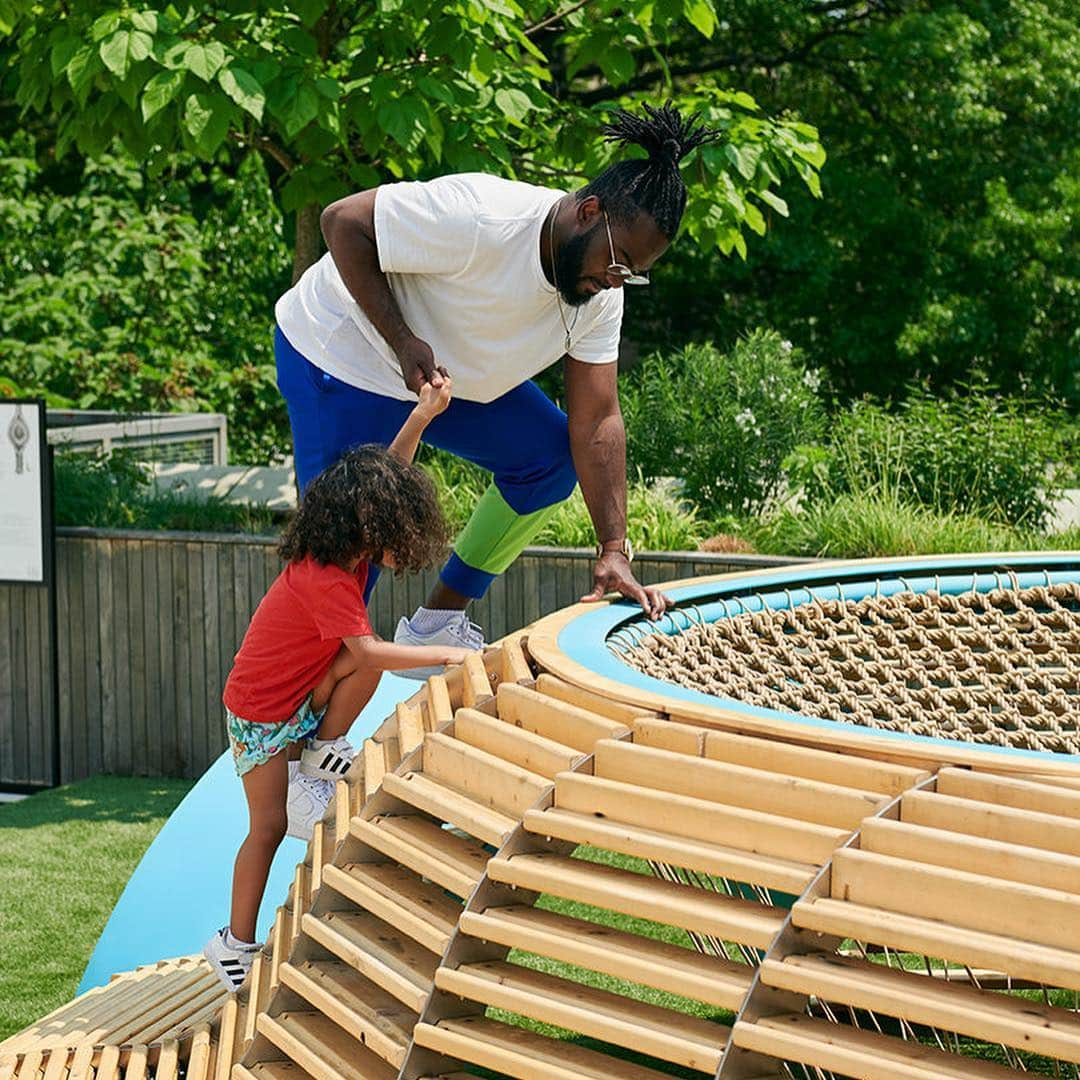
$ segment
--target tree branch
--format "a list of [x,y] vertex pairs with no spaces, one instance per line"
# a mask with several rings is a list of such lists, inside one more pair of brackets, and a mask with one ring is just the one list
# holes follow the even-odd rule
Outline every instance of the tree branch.
[[527,36],[537,33],[558,22],[579,10],[587,6],[593,0],[579,0],[579,2],[573,5],[564,11],[558,12],[526,28],[523,33]]

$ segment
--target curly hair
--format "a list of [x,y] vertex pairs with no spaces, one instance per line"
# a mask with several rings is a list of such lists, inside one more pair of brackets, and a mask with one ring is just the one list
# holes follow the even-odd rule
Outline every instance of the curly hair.
[[387,552],[392,556],[397,573],[422,570],[438,561],[445,552],[450,534],[431,479],[417,466],[403,461],[378,444],[366,444],[349,449],[337,462],[318,475],[305,490],[299,509],[286,528],[279,546],[279,555],[292,562],[310,556],[323,565],[333,564],[345,568],[358,557],[380,563]]

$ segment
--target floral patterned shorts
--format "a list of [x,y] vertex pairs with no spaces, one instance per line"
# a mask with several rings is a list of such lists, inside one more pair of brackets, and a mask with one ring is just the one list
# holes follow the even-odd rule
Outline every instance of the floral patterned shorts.
[[317,728],[325,711],[325,707],[317,713],[311,707],[310,693],[294,714],[287,720],[279,724],[252,722],[239,717],[226,708],[226,726],[237,775],[242,777],[253,768],[263,764],[280,751],[287,748],[290,744],[311,735]]

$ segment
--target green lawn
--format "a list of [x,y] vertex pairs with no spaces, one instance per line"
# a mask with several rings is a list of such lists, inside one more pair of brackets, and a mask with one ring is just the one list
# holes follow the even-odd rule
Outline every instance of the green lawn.
[[137,779],[102,776],[38,794],[19,802],[0,805],[0,1040],[9,1036],[72,998],[87,962],[120,893],[148,845],[192,785],[192,781]]

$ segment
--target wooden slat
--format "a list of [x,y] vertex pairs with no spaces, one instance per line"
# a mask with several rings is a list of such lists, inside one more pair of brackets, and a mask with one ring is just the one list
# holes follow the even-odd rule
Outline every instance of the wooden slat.
[[396,716],[400,753],[402,757],[406,756],[423,741],[424,729],[419,708],[409,704],[402,702],[396,705]]
[[548,673],[541,673],[536,680],[535,689],[539,694],[561,701],[586,711],[615,721],[629,729],[638,718],[656,715],[650,710],[625,703],[564,681]]
[[939,794],[977,800],[998,805],[1080,820],[1080,792],[1048,782],[1038,782],[954,768],[944,768],[937,775],[936,790]]
[[391,863],[361,863],[326,867],[325,880],[328,886],[438,955],[443,953],[453,934],[461,909],[460,904],[446,895],[440,886],[425,881],[408,869]]
[[463,913],[459,924],[463,934],[530,952],[727,1009],[739,1009],[754,971],[748,966],[655,939],[642,937],[599,924],[527,906],[510,906]]
[[733,805],[803,821],[853,831],[863,818],[871,814],[888,799],[884,795],[793,776],[764,771],[611,740],[601,740],[595,746],[594,771],[596,776],[635,785]]
[[[118,1080],[121,1074],[120,1069],[120,1052],[117,1046],[106,1046],[101,1051],[95,1071],[95,1080]],[[215,1070],[215,1077],[218,1075]]]
[[1080,954],[1015,938],[962,928],[950,924],[828,898],[797,902],[791,911],[795,926],[821,933],[935,957],[974,968],[984,968],[1054,987],[1080,990]]
[[388,774],[384,781],[384,789],[390,795],[463,830],[479,840],[499,847],[517,824],[515,819],[476,802],[467,796],[420,773],[411,772],[401,776]]
[[[68,1080],[89,1080],[92,1076],[92,1064],[96,1049],[92,1044],[85,1043],[76,1048],[68,1072]],[[205,1035],[201,1029],[193,1041],[192,1058],[199,1071],[196,1076],[189,1063],[189,1070],[192,1074],[192,1080],[205,1080],[205,1066],[209,1041],[209,1028],[205,1025]],[[3,1066],[0,1064],[0,1080],[3,1080]],[[201,1049],[199,1057],[195,1060],[195,1053]]]
[[910,788],[930,775],[927,771],[913,767],[767,739],[723,731],[708,731],[704,738],[704,757],[775,773],[798,776],[840,786],[895,796]]
[[863,823],[860,833],[860,845],[862,849],[911,861],[985,874],[1001,880],[1020,882],[1045,888],[1074,892],[1080,891],[1080,858],[1014,844],[1008,844],[962,833],[933,829],[887,819],[871,819]]
[[130,1048],[128,1054],[127,1064],[125,1072],[125,1080],[147,1080],[148,1050],[146,1046],[138,1045]]
[[155,1080],[177,1080],[179,1059],[179,1044],[177,1040],[171,1038],[161,1046],[155,1071]]
[[257,1030],[317,1080],[396,1080],[397,1071],[329,1019],[316,1013],[282,1012],[274,1017],[264,1014],[259,1017]]
[[519,641],[515,639],[506,639],[501,646],[501,680],[509,683],[522,682],[529,682],[533,681],[533,675]]
[[270,984],[275,987],[279,980],[280,967],[288,955],[291,944],[291,939],[287,931],[288,917],[285,906],[279,906],[276,911],[269,944],[271,953]]
[[492,694],[492,686],[482,656],[478,653],[472,653],[467,657],[463,666],[462,683],[462,705],[469,707],[474,707],[490,698]]
[[349,827],[353,836],[416,873],[428,878],[462,898],[467,898],[483,875],[490,855],[480,843],[457,835],[420,815],[379,816],[367,821],[354,817]]
[[468,1017],[441,1021],[436,1025],[422,1023],[417,1025],[414,1035],[417,1045],[506,1074],[519,1080],[666,1080],[664,1074],[624,1060],[609,1057],[567,1042],[552,1039],[489,1019]]
[[596,742],[604,738],[617,738],[628,733],[630,729],[626,724],[517,684],[503,684],[498,688],[497,697],[498,712],[501,719],[562,744],[590,754]]
[[818,871],[815,866],[758,854],[610,820],[600,816],[553,808],[546,811],[531,810],[526,812],[523,826],[532,833],[578,843],[586,843],[613,851],[722,877],[735,881],[753,883],[800,895]]
[[[340,843],[348,833],[350,820],[352,816],[351,794],[349,782],[339,778],[335,783],[334,806],[334,826],[335,844]],[[366,754],[363,758],[363,763],[366,768]]]
[[212,1061],[212,1034],[210,1024],[206,1023],[199,1026],[193,1037],[186,1065],[185,1074],[186,1080],[206,1080]]
[[556,780],[555,807],[583,814],[594,814],[616,821],[707,842],[721,841],[730,846],[782,859],[824,864],[849,834],[847,830],[803,822],[762,812],[667,792],[644,789],[637,786],[580,774],[562,774]]
[[861,1080],[996,1080],[1016,1076],[1013,1070],[987,1062],[947,1053],[914,1040],[904,1040],[810,1018],[801,1013],[764,1018],[754,1023],[740,1022],[736,1024],[733,1037],[735,1046],[784,1060],[798,1062]]
[[306,1080],[310,1075],[294,1062],[287,1060],[276,1060],[274,1061],[262,1061],[248,1068],[242,1064],[237,1064],[233,1067],[232,1080]]
[[40,1050],[33,1050],[24,1054],[18,1068],[17,1075],[17,1080],[37,1080],[39,1073],[43,1055]]
[[572,769],[587,756],[582,752],[472,709],[462,708],[455,715],[454,738],[521,767],[534,774],[552,780],[558,772]]
[[340,961],[306,961],[296,966],[287,963],[282,970],[282,983],[345,1030],[358,1036],[361,1042],[384,1060],[400,1069],[417,1017],[393,997]]
[[427,701],[431,730],[438,730],[453,719],[453,711],[445,678],[441,675],[430,676],[427,682]]
[[914,824],[970,834],[1007,843],[1014,843],[1080,857],[1080,820],[928,792],[911,792],[902,798],[900,820]]
[[309,913],[304,919],[305,933],[416,1013],[420,1013],[430,988],[438,961],[430,952],[411,940],[395,933],[387,925],[370,914],[359,912],[330,912],[317,918]]
[[633,916],[716,936],[724,939],[762,948],[768,947],[783,921],[783,912],[756,903],[611,867],[551,854],[519,854],[507,858],[493,857],[489,864],[489,876],[496,881],[589,904]]
[[372,738],[364,741],[362,750],[364,775],[364,790],[370,797],[380,785],[387,770],[383,746]]
[[982,874],[911,863],[905,860],[854,849],[837,851],[832,864],[831,896],[867,906],[945,922],[985,932],[1024,939],[1072,950],[1080,940],[1080,895],[995,879]]
[[633,744],[671,751],[696,757],[703,756],[706,728],[661,719],[647,718],[633,721]]
[[[239,1008],[235,995],[230,995],[223,1006],[218,1028],[218,1047],[213,1080],[229,1080],[232,1065],[239,1055],[240,1029],[238,1024]],[[278,908],[280,914],[283,909]]]
[[289,931],[291,939],[295,940],[300,931],[300,923],[303,915],[310,905],[309,901],[308,884],[310,880],[310,869],[303,863],[299,863],[295,869],[293,886],[290,892],[291,900]]
[[454,788],[482,805],[517,819],[550,789],[551,783],[545,778],[442,733],[430,733],[425,737],[423,751],[423,770],[425,777]]
[[505,962],[492,961],[465,965],[456,969],[441,968],[436,974],[436,987],[468,999],[523,1015],[692,1069],[715,1073],[730,1030],[726,1026]]
[[1080,1062],[1080,1016],[1070,1011],[1020,997],[1013,997],[886,966],[851,957],[827,956],[791,956],[782,961],[766,960],[761,967],[761,980],[767,986],[904,1019],[966,1036],[1072,1062]]

